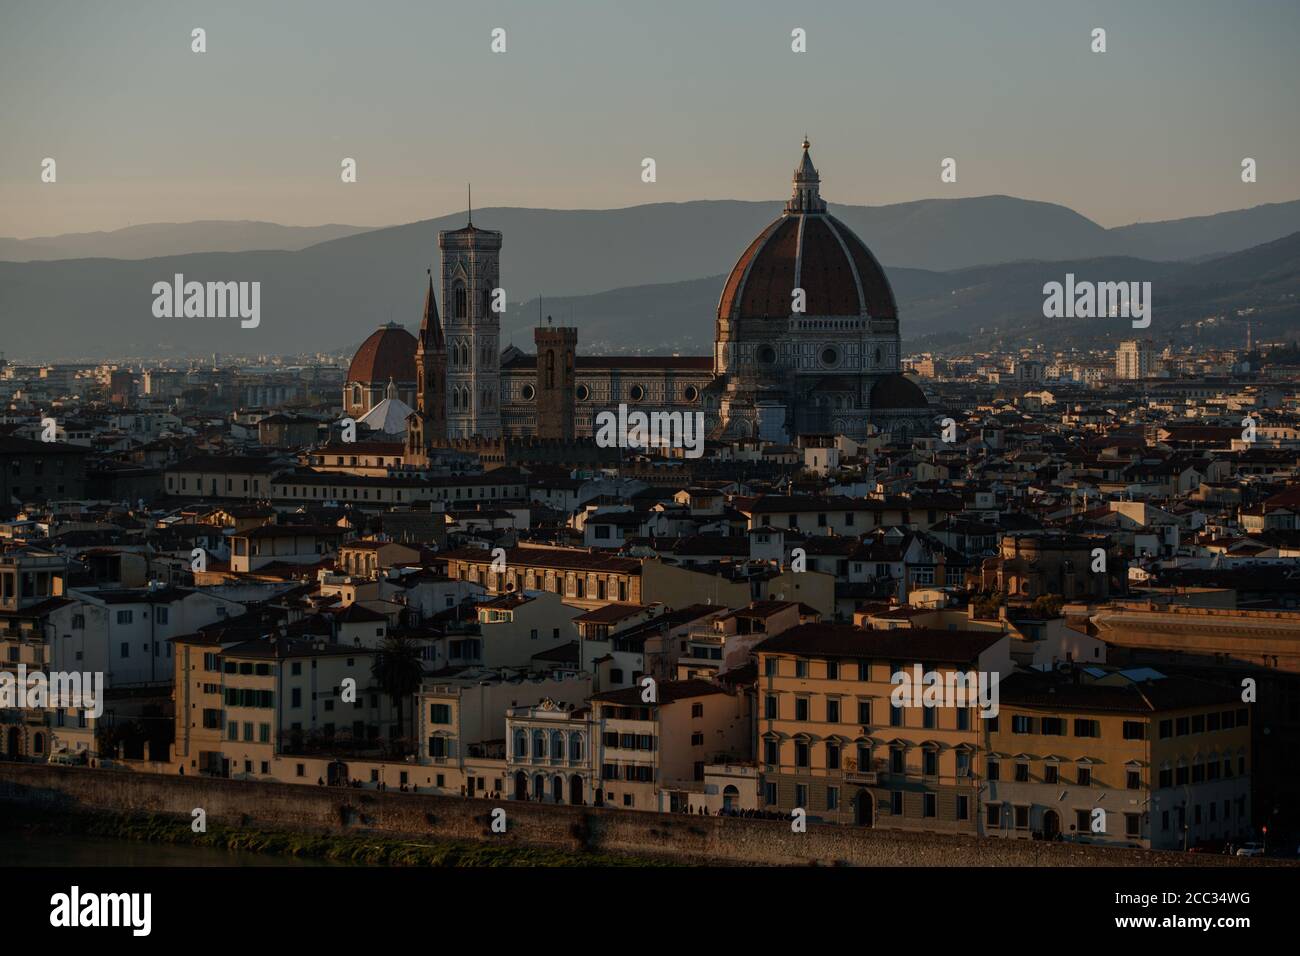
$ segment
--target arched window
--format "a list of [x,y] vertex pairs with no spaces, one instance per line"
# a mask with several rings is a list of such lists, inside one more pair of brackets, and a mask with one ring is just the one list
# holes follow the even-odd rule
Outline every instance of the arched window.
[[559,732],[553,732],[551,736],[551,758],[561,760],[564,758],[564,736]]
[[527,744],[527,733],[523,730],[517,730],[515,734],[515,758],[526,758],[528,753]]
[[548,350],[546,354],[545,371],[545,386],[549,389],[554,387],[555,355],[554,350]]
[[545,758],[546,754],[544,733],[540,729],[533,732],[533,758],[540,760]]
[[579,733],[572,733],[569,738],[569,757],[571,761],[579,761],[583,759],[583,736]]
[[467,318],[467,310],[468,306],[466,289],[463,283],[457,282],[454,288],[455,318]]
[[486,287],[482,290],[482,315],[486,316],[490,312],[492,291],[490,288]]

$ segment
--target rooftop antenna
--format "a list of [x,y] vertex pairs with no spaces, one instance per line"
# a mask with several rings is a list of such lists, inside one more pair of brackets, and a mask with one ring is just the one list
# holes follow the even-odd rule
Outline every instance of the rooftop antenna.
[[467,224],[472,227],[472,184],[467,182]]

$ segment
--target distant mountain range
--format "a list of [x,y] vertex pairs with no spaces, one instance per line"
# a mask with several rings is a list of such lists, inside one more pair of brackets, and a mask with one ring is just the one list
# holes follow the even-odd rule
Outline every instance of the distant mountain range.
[[186,253],[267,250],[297,250],[325,241],[368,231],[370,227],[330,224],[311,227],[286,226],[270,222],[208,220],[183,223],[153,223],[136,225],[110,231],[66,234],[28,239],[0,238],[0,261],[23,262],[98,257],[122,259],[141,259]]
[[[148,227],[94,235],[104,250],[123,243],[113,257],[0,262],[0,330],[10,359],[64,359],[156,354],[275,353],[348,348],[385,321],[417,324],[428,267],[435,259],[437,230],[462,226],[463,215],[377,229],[343,226],[312,227],[348,233],[300,248],[310,231],[264,223],[188,224],[170,227],[167,256],[130,258],[149,244]],[[1041,322],[1042,284],[1072,271],[1081,278],[1150,280],[1156,283],[1156,321],[1148,334],[1161,336],[1161,308],[1196,310],[1197,296],[1214,295],[1222,307],[1285,289],[1297,266],[1290,245],[1266,245],[1300,231],[1300,200],[1198,218],[1106,229],[1061,206],[1004,197],[928,200],[881,207],[831,206],[867,242],[886,265],[900,303],[905,340],[952,344],[983,329],[1033,329]],[[509,306],[502,337],[528,349],[539,308],[581,328],[580,348],[708,351],[721,279],[760,229],[779,213],[780,203],[717,201],[647,205],[615,210],[564,211],[506,208],[476,210],[475,224],[504,231],[503,280]],[[261,326],[242,330],[235,319],[154,319],[152,285],[179,272],[189,281],[261,281]],[[54,237],[49,240],[0,240],[71,248],[87,237]],[[205,241],[260,248],[181,251]],[[1258,256],[1269,256],[1275,275],[1256,275]],[[1056,337],[1072,334],[1068,325],[1042,330]],[[1240,262],[1222,254],[1251,249]],[[1218,285],[1201,279],[1227,271]]]

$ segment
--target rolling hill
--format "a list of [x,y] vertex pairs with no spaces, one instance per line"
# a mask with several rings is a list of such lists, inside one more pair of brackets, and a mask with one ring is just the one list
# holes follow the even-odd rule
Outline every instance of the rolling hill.
[[[359,342],[376,326],[388,321],[418,322],[427,266],[436,256],[436,231],[463,224],[460,215],[343,235],[302,248],[194,252],[145,258],[86,258],[0,263],[0,347],[14,360],[90,359],[161,354],[280,353],[343,348]],[[1031,327],[1041,315],[1042,283],[1071,271],[1082,278],[1157,280],[1157,306],[1175,278],[1185,290],[1169,305],[1192,309],[1196,296],[1214,292],[1190,280],[1229,271],[1221,283],[1238,283],[1229,303],[1267,276],[1232,279],[1233,260],[1212,247],[1254,240],[1245,262],[1266,254],[1281,277],[1294,267],[1275,232],[1295,220],[1289,234],[1300,231],[1300,201],[1227,214],[1222,239],[1201,219],[1106,230],[1063,207],[1003,197],[931,200],[880,207],[831,207],[874,248],[895,284],[908,340],[978,334],[978,329]],[[503,277],[509,309],[503,320],[503,345],[515,330],[527,346],[540,292],[544,310],[583,328],[583,341],[609,348],[708,349],[720,279],[750,240],[779,211],[779,204],[718,201],[587,211],[487,209],[476,212],[478,224],[504,230]],[[178,273],[193,281],[261,281],[261,326],[245,330],[232,320],[154,319],[152,285]],[[299,242],[304,236],[271,228],[242,234],[249,241]],[[238,243],[240,234],[213,227],[213,241]],[[1175,263],[1171,250],[1200,259]]]

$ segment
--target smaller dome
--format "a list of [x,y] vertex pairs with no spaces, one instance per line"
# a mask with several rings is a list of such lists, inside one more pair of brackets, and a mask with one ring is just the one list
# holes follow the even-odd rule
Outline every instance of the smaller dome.
[[415,356],[417,345],[415,337],[403,327],[395,323],[389,323],[375,331],[363,342],[351,362],[347,376],[347,382],[387,384],[390,379],[399,383],[416,381],[417,375]]
[[870,404],[873,409],[927,409],[929,404],[922,389],[901,373],[882,377],[873,385],[870,395]]

